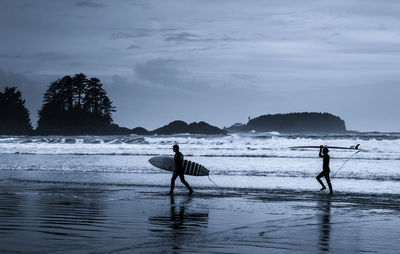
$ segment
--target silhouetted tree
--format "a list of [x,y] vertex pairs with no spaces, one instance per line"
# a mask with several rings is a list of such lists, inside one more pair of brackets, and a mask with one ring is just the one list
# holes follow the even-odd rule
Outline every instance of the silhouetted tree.
[[38,129],[39,133],[53,134],[94,134],[108,127],[112,124],[112,119],[111,115],[115,110],[100,80],[96,78],[87,79],[86,75],[82,74],[77,74],[72,77],[66,76],[50,84],[44,96],[42,109],[39,112]]
[[73,89],[76,99],[76,106],[79,110],[81,107],[82,103],[82,99],[85,93],[87,86],[87,80],[86,76],[82,73],[78,74],[75,74],[72,81],[73,83]]
[[5,87],[4,92],[0,92],[0,134],[13,135],[26,134],[30,134],[32,130],[32,127],[29,116],[29,112],[25,106],[25,102],[22,98],[21,92],[16,89],[16,87]]

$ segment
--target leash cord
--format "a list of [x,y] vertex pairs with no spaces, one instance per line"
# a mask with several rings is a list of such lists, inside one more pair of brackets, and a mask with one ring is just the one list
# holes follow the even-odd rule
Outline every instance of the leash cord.
[[339,171],[340,170],[342,169],[347,162],[351,160],[354,156],[360,152],[362,151],[360,150],[357,151],[344,162],[332,176],[331,178],[333,179]]
[[208,178],[218,189],[222,190],[210,177],[208,174]]

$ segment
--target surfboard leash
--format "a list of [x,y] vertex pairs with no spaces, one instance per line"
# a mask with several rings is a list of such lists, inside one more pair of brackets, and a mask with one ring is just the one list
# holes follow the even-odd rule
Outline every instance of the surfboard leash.
[[339,171],[340,170],[342,169],[347,162],[351,160],[354,156],[360,152],[361,152],[361,150],[357,150],[355,153],[346,160],[344,162],[336,171],[332,176],[331,179],[333,179]]
[[208,175],[208,179],[221,191],[223,190],[210,178],[210,175]]

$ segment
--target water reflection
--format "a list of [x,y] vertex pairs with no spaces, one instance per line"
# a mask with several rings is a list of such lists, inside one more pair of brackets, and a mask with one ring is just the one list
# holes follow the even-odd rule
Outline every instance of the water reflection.
[[165,216],[153,216],[149,218],[149,223],[153,226],[150,230],[156,237],[163,240],[168,239],[168,243],[172,250],[177,250],[186,244],[193,244],[194,241],[198,242],[200,234],[207,234],[206,230],[208,225],[208,209],[191,206],[193,198],[192,196],[186,196],[179,202],[176,201],[174,196],[170,196],[170,200],[169,215]]
[[330,221],[331,201],[331,198],[332,197],[328,196],[320,199],[318,203],[318,207],[320,212],[319,225],[320,225],[319,242],[319,249],[321,252],[325,252],[329,251],[330,243],[330,232],[331,228]]
[[51,187],[43,189],[43,195],[40,195],[38,202],[40,204],[39,215],[40,221],[38,227],[38,231],[47,235],[46,239],[59,240],[65,240],[65,236],[85,238],[90,238],[93,231],[101,231],[99,228],[104,221],[104,214],[105,206],[99,201],[104,199],[103,194],[101,193],[86,189],[74,188],[65,188]]
[[15,221],[24,220],[25,214],[22,207],[21,202],[24,202],[23,198],[15,193],[3,191],[1,188],[0,193],[0,235],[8,235],[12,233],[17,230],[20,230],[22,226]]
[[9,219],[13,217],[20,217],[24,216],[24,213],[21,207],[21,203],[22,197],[21,197],[14,193],[10,192],[6,192],[0,191],[0,219],[1,217],[0,223],[1,221]]

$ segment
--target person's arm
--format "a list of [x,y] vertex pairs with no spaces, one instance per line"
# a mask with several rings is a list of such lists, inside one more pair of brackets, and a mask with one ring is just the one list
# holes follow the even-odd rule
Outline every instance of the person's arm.
[[322,152],[323,146],[321,145],[320,144],[319,157],[323,158],[324,156],[323,157]]

